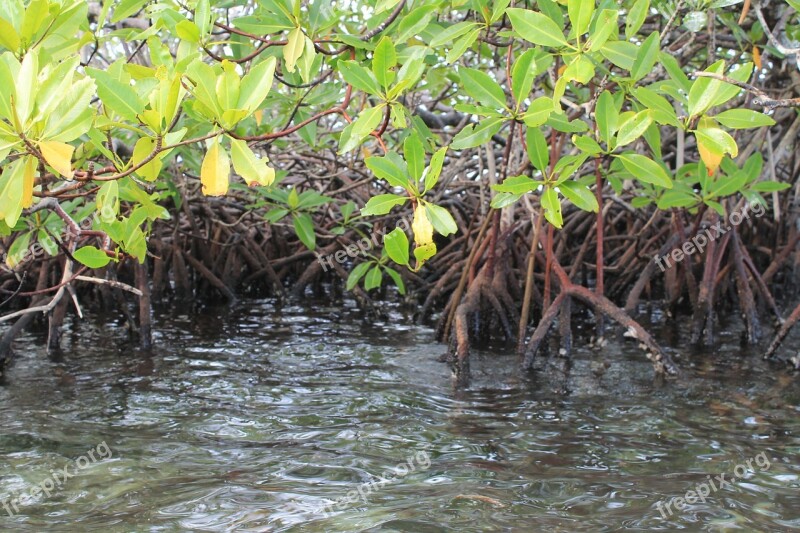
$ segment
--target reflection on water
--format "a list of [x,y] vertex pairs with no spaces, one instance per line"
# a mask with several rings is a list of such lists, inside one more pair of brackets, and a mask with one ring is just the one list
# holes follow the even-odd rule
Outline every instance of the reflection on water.
[[[393,310],[392,323],[366,323],[353,311],[323,307],[283,308],[260,302],[188,315],[171,309],[158,316],[157,351],[148,357],[127,341],[123,326],[94,321],[75,324],[65,335],[65,356],[59,363],[46,359],[42,336],[30,335],[19,342],[19,356],[0,391],[0,498],[26,493],[104,441],[114,453],[110,458],[90,463],[48,495],[26,499],[12,518],[0,507],[0,531],[437,531],[787,531],[800,529],[800,436],[798,378],[763,364],[754,353],[742,353],[732,333],[728,345],[712,354],[683,353],[682,365],[691,369],[683,381],[662,386],[653,383],[650,365],[629,341],[613,341],[601,352],[583,348],[574,355],[568,380],[551,375],[548,369],[527,381],[515,374],[515,358],[498,350],[475,353],[473,388],[453,392],[447,368],[435,360],[444,350],[427,329],[397,325],[409,322]],[[728,475],[750,458],[752,467],[742,478],[664,518],[657,505],[687,494],[711,476]],[[770,466],[762,470],[753,458],[762,453]]]

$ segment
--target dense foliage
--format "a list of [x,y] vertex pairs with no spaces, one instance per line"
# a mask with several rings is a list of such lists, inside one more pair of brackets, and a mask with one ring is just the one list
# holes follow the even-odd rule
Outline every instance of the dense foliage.
[[[748,1],[578,0],[522,2],[477,0],[358,0],[339,2],[285,0],[130,0],[96,3],[79,0],[4,0],[0,20],[0,165],[0,233],[11,237],[5,265],[20,272],[41,255],[67,255],[67,272],[75,261],[95,270],[127,258],[145,262],[152,225],[196,194],[237,197],[273,224],[289,224],[306,248],[316,250],[319,234],[337,235],[371,217],[411,209],[409,236],[401,227],[384,234],[384,251],[356,267],[347,285],[352,288],[363,279],[367,289],[379,286],[385,272],[403,289],[401,276],[388,260],[417,271],[438,252],[434,235],[453,236],[469,222],[446,206],[458,194],[442,176],[448,165],[480,166],[493,209],[539,211],[554,228],[562,227],[565,205],[596,213],[603,202],[603,188],[632,195],[631,209],[712,210],[723,216],[742,199],[755,203],[790,186],[765,173],[760,149],[742,147],[752,138],[745,130],[771,127],[773,110],[797,105],[797,99],[771,98],[760,83],[775,68],[796,77],[800,24],[797,0],[771,3],[768,14]],[[328,186],[298,188],[290,173],[292,156],[306,150],[368,178],[369,199],[362,206],[327,195]],[[684,55],[687,45],[705,42],[693,56]],[[504,152],[496,168],[493,145]],[[322,228],[319,215],[336,223]],[[676,144],[665,153],[665,138]]]

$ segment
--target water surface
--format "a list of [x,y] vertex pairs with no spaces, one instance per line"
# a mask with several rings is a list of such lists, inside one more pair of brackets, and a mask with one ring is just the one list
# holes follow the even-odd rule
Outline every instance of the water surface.
[[[188,313],[171,309],[158,312],[155,352],[144,355],[128,339],[121,321],[98,316],[69,326],[64,337],[64,359],[52,361],[43,353],[44,334],[31,332],[18,342],[18,358],[0,389],[0,497],[18,497],[65,468],[74,474],[48,495],[23,499],[13,517],[0,506],[0,531],[310,531],[470,532],[475,531],[800,531],[800,389],[797,376],[761,361],[756,352],[740,349],[736,333],[724,334],[722,347],[704,355],[685,348],[678,325],[661,328],[660,337],[674,342],[688,375],[678,382],[654,383],[651,366],[632,342],[616,337],[602,350],[589,348],[581,337],[572,361],[547,362],[536,376],[521,380],[509,349],[476,350],[471,389],[457,392],[451,388],[448,368],[436,359],[445,351],[428,328],[414,327],[400,311],[390,308],[387,322],[366,321],[352,307],[279,307],[269,302],[247,302],[232,308],[205,308]],[[721,474],[733,482],[679,511],[661,513],[659,507]],[[103,442],[111,457],[96,452]],[[376,484],[382,474],[392,483]],[[568,375],[554,369],[570,366]]]

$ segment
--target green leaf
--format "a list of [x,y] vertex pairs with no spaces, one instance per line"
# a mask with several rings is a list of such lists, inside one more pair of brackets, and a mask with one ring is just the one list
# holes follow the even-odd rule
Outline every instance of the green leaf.
[[521,195],[537,189],[543,183],[526,176],[520,175],[507,178],[500,184],[493,185],[492,187],[495,191],[517,195]]
[[194,84],[193,93],[198,100],[211,111],[214,116],[220,116],[222,112],[216,96],[216,75],[213,68],[199,59],[192,62],[187,69],[187,74]]
[[249,114],[258,109],[268,94],[272,86],[276,64],[276,60],[273,56],[253,66],[243,77],[240,85],[238,102],[236,106],[239,109],[245,109]]
[[490,205],[493,209],[501,209],[508,206],[513,204],[518,201],[522,194],[517,194],[502,192],[497,192],[491,200]]
[[632,92],[635,97],[638,100],[653,112],[652,116],[658,123],[667,124],[677,127],[681,126],[674,108],[668,100],[651,89],[644,87],[637,87]]
[[740,192],[746,183],[747,177],[743,172],[736,172],[738,173],[728,176],[719,178],[711,188],[710,192],[713,197],[725,197]]
[[90,106],[95,90],[95,82],[89,78],[85,78],[73,84],[60,100],[55,110],[47,116],[43,137],[53,141],[68,142],[73,141],[88,131],[94,119],[94,114]]
[[567,5],[569,18],[576,35],[581,35],[587,32],[595,9],[595,0],[568,0]]
[[[744,90],[733,84],[723,82],[712,102],[710,107],[722,105],[742,92]],[[734,65],[726,76],[733,80],[741,82],[749,82],[753,69],[753,63],[749,62],[739,65]]]
[[176,25],[175,32],[178,37],[183,40],[193,44],[200,44],[201,36],[199,29],[196,24],[188,20],[182,20]]
[[476,28],[469,33],[459,38],[448,52],[446,56],[446,63],[451,64],[458,60],[475,42],[481,33],[481,28]]
[[631,70],[631,76],[634,81],[638,81],[651,72],[656,62],[660,48],[660,39],[659,32],[656,31],[650,34],[647,39],[643,42],[639,50]]
[[577,119],[570,121],[565,113],[561,112],[560,113],[552,112],[545,124],[559,131],[566,133],[581,133],[586,131],[589,129],[587,123],[582,120]]
[[527,152],[531,162],[536,169],[545,174],[549,161],[549,146],[545,137],[541,130],[537,128],[527,128],[526,135]]
[[37,91],[37,79],[39,67],[36,49],[30,51],[25,56],[22,62],[18,77],[16,80],[16,110],[20,123],[24,125],[30,116],[32,111]]
[[364,279],[365,283],[364,286],[367,291],[380,287],[382,280],[382,275],[380,267],[376,265],[370,270],[369,270]]
[[599,208],[596,197],[589,188],[574,181],[565,181],[558,184],[559,191],[577,207],[585,211],[598,212]]
[[376,79],[384,88],[388,88],[393,82],[396,74],[393,70],[397,64],[397,55],[392,41],[385,35],[379,42],[374,52],[372,64],[372,71]]
[[438,48],[466,34],[475,29],[479,29],[480,25],[478,23],[470,21],[466,21],[451,25],[437,33],[430,42],[430,46],[433,48]]
[[114,10],[111,20],[112,23],[116,23],[135,14],[144,7],[148,0],[122,0],[113,6]]
[[423,5],[415,8],[406,14],[402,16],[400,21],[395,30],[395,42],[402,43],[419,34],[427,27],[430,20],[437,8],[435,5]]
[[584,135],[580,136],[576,135],[572,135],[572,140],[573,144],[582,151],[590,155],[596,155],[602,152],[601,146],[592,138],[588,136]]
[[537,53],[536,49],[529,49],[522,54],[515,62],[512,71],[512,92],[517,103],[517,109],[525,99],[529,97],[536,74],[536,62],[535,58]]
[[351,272],[348,277],[346,285],[346,288],[349,292],[353,290],[360,280],[366,273],[369,269],[372,263],[368,262],[364,262],[356,266]]
[[545,217],[551,224],[557,228],[562,228],[563,222],[561,207],[558,195],[554,189],[548,187],[544,191],[541,198],[541,204],[545,212]]
[[754,184],[749,188],[752,190],[758,192],[765,193],[769,193],[782,191],[790,188],[791,184],[782,182],[770,181],[762,181]]
[[423,145],[419,135],[416,131],[414,131],[405,139],[404,146],[404,153],[410,175],[415,182],[421,179],[425,166],[425,153]]
[[389,257],[396,263],[406,266],[409,264],[409,242],[406,234],[399,228],[395,228],[394,230],[384,236],[384,247]]
[[[8,267],[14,269],[19,265],[35,258],[30,247],[30,243],[34,232],[29,231],[20,236],[16,237],[8,250],[5,262]],[[43,248],[49,248],[43,244],[43,240],[39,238]],[[48,242],[55,244],[52,239],[48,238]],[[40,231],[39,235],[45,232]]]
[[354,61],[338,61],[338,67],[339,71],[346,82],[351,85],[356,89],[375,95],[381,93],[380,85],[372,72]]
[[308,213],[295,213],[292,215],[294,228],[298,237],[301,241],[309,250],[313,251],[316,246],[316,236],[314,230],[314,221]]
[[602,141],[611,146],[613,137],[618,128],[619,112],[613,98],[612,94],[608,91],[604,90],[598,98],[595,113],[599,136]]
[[210,33],[212,26],[212,15],[210,5],[210,0],[198,0],[197,3],[194,14],[194,21],[198,28],[203,38],[204,38]]
[[384,271],[391,277],[398,289],[398,292],[402,295],[406,294],[405,286],[403,282],[402,278],[399,273],[395,270],[388,267],[384,267]]
[[418,263],[418,267],[436,254],[437,249],[434,243],[429,243],[424,245],[419,245],[414,248],[414,255]]
[[33,44],[33,38],[48,19],[49,4],[48,0],[31,0],[26,9],[24,14],[20,31],[20,37],[23,42]]
[[491,78],[488,74],[471,68],[461,68],[459,71],[464,90],[474,99],[486,106],[498,110],[502,110],[506,108],[506,98],[503,90],[498,83]]
[[670,77],[677,83],[679,87],[684,93],[688,93],[691,87],[691,83],[675,57],[664,51],[660,51],[659,54],[659,61],[665,68]]
[[547,122],[550,118],[553,112],[553,102],[549,97],[541,96],[534,100],[523,115],[522,119],[528,128],[537,128]]
[[102,71],[92,68],[86,68],[87,74],[94,79],[97,87],[97,93],[103,103],[107,109],[117,114],[124,119],[134,122],[138,121],[137,117],[145,109],[145,104],[139,96],[134,88],[127,84],[115,79],[106,71]]
[[668,189],[672,188],[672,181],[666,170],[659,164],[643,155],[637,154],[622,154],[618,156],[626,170],[631,173],[634,177],[640,181],[656,185]]
[[110,263],[112,259],[103,251],[93,246],[85,246],[73,252],[73,258],[89,268],[96,269],[104,267]]
[[578,81],[579,83],[586,84],[591,80],[595,73],[594,63],[584,55],[578,55],[567,67],[564,72],[562,78],[568,81]]
[[290,211],[284,208],[274,208],[264,214],[264,218],[273,224],[277,222],[287,215]]
[[502,118],[492,118],[484,121],[476,125],[471,124],[464,128],[454,137],[450,147],[455,150],[470,148],[481,145],[489,141],[500,129],[506,119]]
[[356,120],[347,126],[343,131],[341,136],[339,153],[345,153],[355,148],[362,143],[364,139],[377,128],[381,121],[384,111],[385,103],[362,111]]
[[771,117],[762,113],[748,109],[731,109],[715,115],[713,118],[726,127],[733,129],[740,129],[755,128],[765,126],[771,126],[776,123]]
[[446,236],[458,232],[458,226],[448,210],[440,206],[429,203],[425,203],[425,206],[427,217],[436,232],[444,236]]
[[382,194],[370,198],[365,207],[361,209],[361,213],[363,216],[374,215],[384,215],[390,212],[394,206],[403,204],[409,200],[409,198],[405,196],[401,196],[393,194]]
[[640,29],[649,13],[650,4],[650,0],[636,0],[627,15],[625,33],[627,39],[630,40]]
[[631,70],[638,55],[639,47],[631,42],[623,41],[608,41],[604,46],[599,49],[600,53],[613,64],[625,70]]
[[620,125],[619,132],[617,136],[617,140],[616,147],[623,147],[641,137],[652,122],[652,113],[648,110],[644,110],[634,115]]
[[119,185],[117,181],[108,181],[102,185],[96,196],[96,205],[97,211],[103,222],[109,223],[113,221],[119,213],[120,206],[119,197]]
[[524,9],[514,8],[509,8],[506,12],[512,24],[514,30],[525,40],[533,44],[544,46],[557,47],[565,46],[568,44],[561,27],[549,17],[544,14]]
[[[688,97],[689,105],[688,111],[690,116],[696,116],[705,113],[712,105],[717,94],[723,85],[723,81],[708,77],[698,77],[692,84]],[[724,60],[718,60],[705,71],[721,75],[724,71]]]
[[599,14],[595,23],[594,30],[590,35],[587,43],[589,52],[595,52],[604,46],[612,35],[617,31],[619,11],[604,8]]
[[392,186],[408,189],[410,185],[406,163],[396,152],[390,152],[385,156],[381,157],[373,156],[365,159],[365,164],[378,178],[386,180]]
[[431,158],[429,167],[426,170],[424,176],[424,188],[423,193],[433,188],[438,181],[442,168],[447,150],[447,147],[443,147],[435,152]]

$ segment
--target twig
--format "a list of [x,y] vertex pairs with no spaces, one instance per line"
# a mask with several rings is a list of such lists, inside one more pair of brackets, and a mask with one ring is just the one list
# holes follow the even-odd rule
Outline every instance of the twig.
[[741,88],[756,95],[753,101],[753,104],[762,106],[770,109],[774,109],[780,107],[800,107],[800,98],[782,99],[775,99],[770,97],[760,89],[748,83],[739,81],[724,75],[711,72],[698,71],[693,74],[696,77],[706,77],[711,78],[731,84]]
[[132,293],[138,296],[142,296],[142,292],[138,289],[127,284],[117,281],[98,278],[86,276],[77,276],[73,279],[77,280],[84,281],[101,285],[107,285],[111,287],[127,291]]

